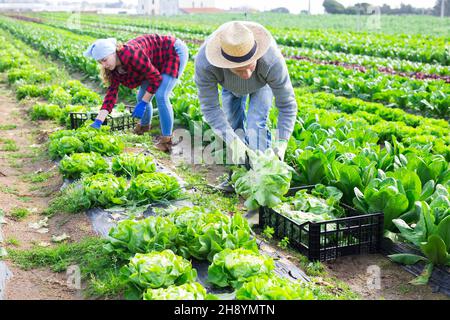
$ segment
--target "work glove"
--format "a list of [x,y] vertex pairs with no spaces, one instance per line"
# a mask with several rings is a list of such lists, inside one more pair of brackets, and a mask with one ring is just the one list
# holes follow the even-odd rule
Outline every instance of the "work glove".
[[232,156],[231,160],[234,165],[244,164],[246,160],[246,155],[248,150],[249,150],[248,146],[239,138],[237,137],[232,140],[230,144],[230,148]]
[[97,117],[94,122],[89,126],[95,129],[100,129],[101,126],[109,113],[107,110],[103,109],[101,110],[100,110],[97,116]]
[[96,120],[89,126],[95,129],[100,129],[101,125],[102,125],[103,121],[98,119],[94,119]]
[[281,161],[284,161],[284,158],[286,150],[288,145],[288,141],[286,140],[278,140],[274,142],[273,143],[273,149],[275,153]]
[[256,155],[256,153],[251,149],[239,138],[235,138],[230,144],[230,147],[232,155],[232,163],[235,165],[244,165],[248,167],[252,168],[252,159],[254,159]]
[[135,106],[135,107],[132,114],[133,117],[140,119],[143,117],[145,110],[145,109],[147,105],[149,103],[142,100]]

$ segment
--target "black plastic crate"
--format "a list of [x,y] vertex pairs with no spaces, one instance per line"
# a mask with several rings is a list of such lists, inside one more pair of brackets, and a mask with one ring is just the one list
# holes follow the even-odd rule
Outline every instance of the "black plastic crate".
[[[132,108],[127,107],[131,114],[125,114],[121,116],[115,117],[108,115],[103,124],[110,126],[111,130],[114,131],[133,129],[137,123],[137,119],[131,116]],[[94,121],[97,116],[97,113],[72,112],[71,112],[70,117],[71,129],[76,129],[82,126],[85,121],[89,119]]]
[[[307,222],[300,224],[287,217],[282,215],[270,208],[264,207],[260,207],[259,218],[259,225],[262,231],[267,226],[274,228],[274,236],[280,239],[288,236],[289,243],[312,261],[325,261],[334,260],[340,256],[360,254],[376,253],[380,251],[381,243],[383,232],[384,217],[383,213],[365,214],[361,215],[361,213],[349,206],[341,204],[346,212],[346,217],[322,222]],[[311,186],[291,189],[289,193],[291,195],[297,191],[303,189],[311,189]]]

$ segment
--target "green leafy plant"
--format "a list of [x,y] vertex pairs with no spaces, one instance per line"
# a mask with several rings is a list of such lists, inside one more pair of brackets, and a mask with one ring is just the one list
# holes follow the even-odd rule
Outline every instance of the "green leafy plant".
[[225,249],[231,249],[244,248],[258,253],[258,250],[255,239],[251,237],[250,228],[246,219],[239,214],[235,214],[231,217],[217,211],[207,212],[204,208],[198,207],[185,207],[177,210],[169,215],[178,229],[177,246],[179,254],[186,258],[193,257],[200,260],[207,260],[212,261],[215,254]]
[[180,285],[173,285],[166,288],[153,289],[149,289],[145,292],[143,296],[143,300],[206,300],[210,298],[205,289],[200,283],[196,282],[187,283]]
[[252,277],[237,290],[236,295],[237,300],[314,300],[314,293],[305,285],[297,282],[293,282],[287,279],[272,275],[272,276],[261,275]]
[[102,155],[112,156],[118,154],[123,150],[124,146],[123,142],[119,138],[102,134],[100,134],[92,137],[86,141],[84,145],[85,149],[92,152],[96,152]]
[[180,187],[176,178],[161,172],[155,172],[151,173],[144,173],[139,175],[132,179],[128,191],[128,198],[138,202],[141,204],[150,203],[166,199],[168,200],[177,198],[180,192]]
[[423,256],[419,255],[406,253],[390,255],[389,257],[396,262],[409,265],[414,264],[420,261],[424,261],[426,265],[424,272],[410,283],[420,285],[427,284],[435,265],[446,266],[450,266],[450,210],[447,211],[447,215],[437,224],[433,211],[427,203],[418,201],[416,204],[416,209],[418,212],[419,220],[415,226],[411,227],[401,219],[396,219],[392,221],[400,231],[403,238],[417,246],[423,254]]
[[31,112],[31,116],[32,120],[56,119],[59,119],[62,113],[62,109],[57,105],[53,104],[42,104],[38,103],[33,106]]
[[63,88],[59,87],[60,88],[55,88],[52,92],[49,97],[49,102],[53,104],[59,105],[60,107],[64,107],[69,104],[70,104],[72,100],[72,96],[66,91]]
[[232,176],[232,180],[237,194],[241,195],[246,199],[245,204],[248,209],[255,209],[261,206],[265,206],[272,207],[281,202],[281,197],[288,192],[292,176],[293,170],[290,166],[278,159],[273,150],[269,149],[264,153],[258,152],[248,155],[252,164],[252,168],[248,171],[242,168],[234,172]]
[[126,203],[126,193],[127,181],[122,177],[117,177],[112,174],[106,173],[100,173],[95,175],[83,178],[81,182],[84,193],[91,202],[92,206],[98,205],[102,207],[107,208],[116,205],[122,205]]
[[29,216],[30,212],[27,208],[22,208],[14,207],[16,208],[12,208],[10,212],[10,216],[17,220],[22,220]]
[[135,254],[130,260],[129,264],[121,270],[122,274],[135,289],[140,293],[147,289],[151,289],[166,288],[172,285],[180,285],[195,281],[197,274],[196,270],[192,268],[191,263],[183,258],[175,254],[170,250],[165,250],[160,252],[140,253]]
[[64,136],[59,139],[54,139],[50,141],[49,148],[49,153],[51,158],[54,159],[60,158],[66,155],[74,153],[83,152],[85,151],[83,142],[79,139],[73,136]]
[[263,235],[266,239],[272,239],[275,232],[274,228],[270,227],[271,226],[267,226],[264,228]]
[[282,248],[285,249],[289,246],[289,239],[288,237],[284,237],[283,240],[282,238],[278,245]]
[[239,248],[237,249],[226,249],[220,252],[215,255],[211,264],[208,269],[208,281],[213,284],[219,287],[224,287],[231,286],[238,289],[250,277],[259,275],[270,275],[272,271],[275,267],[274,262],[270,257],[261,255],[250,250]]
[[133,220],[124,220],[119,223],[109,231],[108,242],[104,247],[108,252],[115,253],[119,256],[127,259],[135,253],[146,253],[154,251],[161,251],[167,249],[177,250],[175,245],[178,234],[178,230],[170,219],[163,217],[156,217],[152,216],[145,219],[137,221]]
[[59,163],[59,170],[65,178],[79,178],[83,174],[91,174],[104,173],[109,171],[109,165],[107,161],[101,156],[97,153],[92,152],[90,153],[76,153],[69,156],[66,155]]
[[[410,205],[410,201],[414,199],[409,200],[408,196],[401,181],[392,177],[386,177],[382,171],[380,174],[380,178],[373,179],[365,189],[364,194],[357,188],[355,188],[355,195],[354,204],[356,208],[364,212],[371,213],[375,213],[384,212],[384,228],[388,230],[393,230],[394,227],[393,220],[399,217],[407,211]],[[411,192],[409,195],[414,196]]]
[[123,153],[112,158],[112,171],[117,175],[126,175],[132,177],[134,177],[142,173],[151,173],[156,171],[156,166],[153,157],[142,154]]

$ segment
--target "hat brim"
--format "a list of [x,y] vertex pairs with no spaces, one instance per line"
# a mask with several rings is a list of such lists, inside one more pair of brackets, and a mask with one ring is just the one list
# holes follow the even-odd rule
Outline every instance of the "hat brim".
[[251,22],[243,21],[241,23],[251,30],[257,45],[257,48],[254,55],[246,61],[238,63],[227,60],[222,54],[220,36],[229,24],[236,21],[232,21],[224,24],[220,27],[207,39],[205,47],[205,55],[210,64],[217,67],[230,69],[242,67],[252,63],[262,57],[267,51],[271,45],[272,39],[270,32],[259,24]]

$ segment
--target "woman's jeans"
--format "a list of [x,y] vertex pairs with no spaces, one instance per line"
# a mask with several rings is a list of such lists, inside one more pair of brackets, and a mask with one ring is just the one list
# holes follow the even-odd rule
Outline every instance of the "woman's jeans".
[[[188,49],[185,43],[178,39],[175,42],[174,47],[179,57],[180,62],[178,74],[178,78],[175,78],[167,74],[162,74],[162,81],[153,98],[155,99],[158,108],[161,130],[163,136],[170,136],[172,135],[174,119],[173,109],[169,99],[169,97],[182,74],[188,61]],[[149,125],[153,114],[152,101],[147,105],[143,116],[141,120],[141,125]],[[143,82],[137,95],[137,102],[141,101],[149,84],[147,80]]]
[[[222,90],[222,104],[223,110],[227,117],[228,122],[235,132],[239,130],[245,134],[245,141],[251,149],[263,151],[270,147],[271,139],[270,129],[269,131],[266,124],[269,112],[272,105],[273,95],[271,88],[267,85],[255,92],[248,95],[236,95],[224,88]],[[247,113],[246,111],[247,100],[249,96],[249,105]]]

